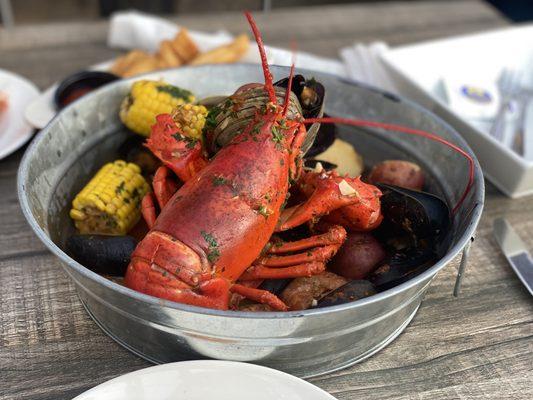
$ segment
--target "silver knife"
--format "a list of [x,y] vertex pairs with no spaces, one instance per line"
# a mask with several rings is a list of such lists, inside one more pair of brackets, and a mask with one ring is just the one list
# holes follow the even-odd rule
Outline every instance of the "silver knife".
[[519,278],[529,291],[532,296],[533,294],[533,261],[524,243],[506,219],[502,218],[494,219],[493,228],[494,235],[503,253]]

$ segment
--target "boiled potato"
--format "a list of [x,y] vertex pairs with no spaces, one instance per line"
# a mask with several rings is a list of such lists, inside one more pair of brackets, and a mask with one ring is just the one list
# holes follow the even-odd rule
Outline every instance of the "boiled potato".
[[386,258],[386,253],[382,245],[375,237],[368,233],[359,232],[349,233],[345,242],[328,265],[329,269],[339,275],[349,279],[363,279],[379,265]]
[[386,160],[374,166],[371,171],[368,177],[368,181],[371,183],[381,183],[393,185],[415,190],[422,190],[425,178],[422,170],[419,165],[408,161],[400,160]]
[[318,160],[330,162],[337,165],[336,171],[341,175],[347,174],[351,177],[356,177],[361,175],[363,171],[363,159],[356,151],[353,146],[349,143],[340,139],[336,139],[330,147],[325,151],[313,157]]

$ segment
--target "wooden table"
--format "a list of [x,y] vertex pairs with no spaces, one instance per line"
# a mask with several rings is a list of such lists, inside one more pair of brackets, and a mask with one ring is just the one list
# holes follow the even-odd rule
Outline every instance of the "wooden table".
[[[531,197],[513,201],[506,198],[489,184],[485,212],[479,228],[460,298],[451,297],[458,260],[441,272],[430,288],[417,316],[401,336],[385,349],[363,363],[311,381],[341,399],[504,399],[533,398],[533,306],[532,299],[505,261],[492,238],[491,227],[493,218],[505,215],[529,246],[533,248],[533,203]],[[16,194],[16,174],[23,150],[0,162],[0,348],[0,399],[69,399],[89,388],[119,375],[145,367],[149,364],[125,350],[102,333],[84,311],[73,287],[60,267],[59,261],[49,253],[31,231],[20,210]],[[475,1],[401,2],[300,9],[284,9],[256,17],[268,43],[285,46],[293,37],[300,49],[327,56],[336,56],[338,48],[354,41],[379,39],[395,44],[492,28],[508,23],[486,4]],[[0,31],[0,68],[10,69],[28,77],[44,88],[69,73],[114,56],[118,53],[106,47],[106,22],[18,27],[12,32]],[[224,28],[236,33],[248,30],[243,15],[233,13],[179,18],[179,22],[190,28],[209,30]]]

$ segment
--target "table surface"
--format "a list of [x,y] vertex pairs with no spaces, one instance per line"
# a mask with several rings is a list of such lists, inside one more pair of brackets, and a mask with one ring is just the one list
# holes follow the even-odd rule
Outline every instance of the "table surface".
[[[488,183],[485,209],[471,254],[471,261],[464,278],[462,295],[458,298],[451,297],[458,260],[440,272],[430,288],[417,315],[401,336],[386,348],[361,364],[310,381],[341,399],[504,399],[533,398],[533,318],[532,299],[505,261],[492,236],[492,219],[506,215],[529,247],[533,248],[533,202],[531,197],[510,201]],[[49,253],[29,228],[21,212],[16,194],[16,174],[23,149],[0,162],[0,312],[0,399],[69,399],[89,388],[119,375],[148,366],[147,362],[130,353],[105,336],[87,315],[57,259]],[[478,1],[432,1],[426,2],[394,2],[279,10],[256,16],[267,43],[282,46],[295,39],[300,49],[326,56],[336,56],[339,48],[357,41],[384,40],[392,45],[506,26],[508,22],[490,7]],[[0,67],[21,73],[43,89],[63,76],[116,55],[116,51],[106,47],[107,24],[102,22],[21,26],[10,32],[0,30]],[[237,33],[248,29],[241,13],[180,17],[177,21],[190,28],[211,31],[222,28]]]

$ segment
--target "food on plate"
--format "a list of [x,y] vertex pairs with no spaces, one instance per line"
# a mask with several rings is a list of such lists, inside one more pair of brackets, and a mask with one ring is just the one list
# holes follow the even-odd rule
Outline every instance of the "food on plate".
[[387,254],[383,246],[372,234],[365,232],[353,232],[348,235],[343,245],[330,263],[330,269],[334,272],[346,278],[358,280],[366,277],[385,259]]
[[187,28],[182,28],[172,40],[163,40],[159,45],[159,49],[154,55],[141,50],[133,50],[126,54],[116,59],[110,69],[111,72],[122,77],[129,77],[161,69],[167,68],[178,67],[184,65],[197,65],[209,63],[230,63],[235,62],[242,58],[249,48],[249,40],[247,36],[243,34],[235,38],[231,43],[224,45],[203,53],[200,52],[197,46],[189,34]]
[[124,235],[138,222],[140,216],[139,205],[143,197],[149,190],[149,186],[141,174],[141,170],[137,165],[118,160],[103,166],[82,190],[74,198],[70,212],[70,216],[74,221],[76,227],[81,234]]
[[120,108],[120,119],[128,128],[137,133],[146,136],[150,135],[150,128],[155,122],[157,115],[170,113],[178,107],[185,104],[194,102],[195,98],[193,94],[189,91],[166,83],[162,81],[142,80],[134,83],[130,92],[123,101]]
[[[104,168],[132,169],[138,196],[126,213],[128,219],[117,219],[112,225],[120,227],[122,236],[129,232],[141,212],[147,228],[134,234],[141,239],[130,257],[123,284],[131,289],[167,300],[208,308],[256,311],[283,311],[332,306],[366,297],[409,279],[430,267],[447,246],[452,214],[446,203],[435,195],[380,183],[373,184],[362,182],[363,162],[348,142],[336,138],[326,151],[304,160],[316,137],[320,136],[320,124],[343,124],[422,136],[454,149],[467,158],[472,172],[473,160],[443,139],[428,132],[371,121],[323,116],[325,88],[313,79],[297,78],[292,68],[288,78],[273,83],[258,30],[251,16],[247,14],[262,56],[265,84],[246,83],[229,96],[212,97],[193,105],[192,93],[181,97],[181,104],[160,103],[158,98],[185,91],[160,82],[142,81],[135,83],[121,110],[121,118],[128,127],[148,137],[143,145],[160,161],[152,180],[153,193],[134,164],[118,161]],[[117,234],[117,230],[101,232],[134,192],[114,175],[109,186],[97,184],[110,173],[100,171],[74,201],[71,214],[80,232]],[[473,181],[471,172],[469,182],[456,204],[456,209],[468,194]],[[126,198],[112,199],[113,191],[122,193],[127,188]],[[109,198],[98,197],[108,186],[111,191]],[[127,154],[133,153],[128,139]],[[334,137],[334,130],[330,130],[325,136]]]
[[0,91],[0,117],[7,111],[9,103],[7,93]]
[[193,65],[227,63],[232,63],[238,61],[248,51],[249,45],[249,40],[247,35],[243,34],[236,37],[234,41],[230,43],[198,55],[197,57],[191,60],[190,64]]
[[314,156],[315,159],[328,162],[337,165],[337,171],[341,176],[346,174],[351,177],[356,177],[361,175],[364,169],[363,160],[360,154],[355,149],[353,145],[341,139],[335,139],[332,145],[323,152]]
[[381,183],[393,185],[415,190],[422,190],[425,178],[422,169],[415,163],[403,160],[386,160],[374,166],[371,171],[368,177],[368,181],[371,183]]

